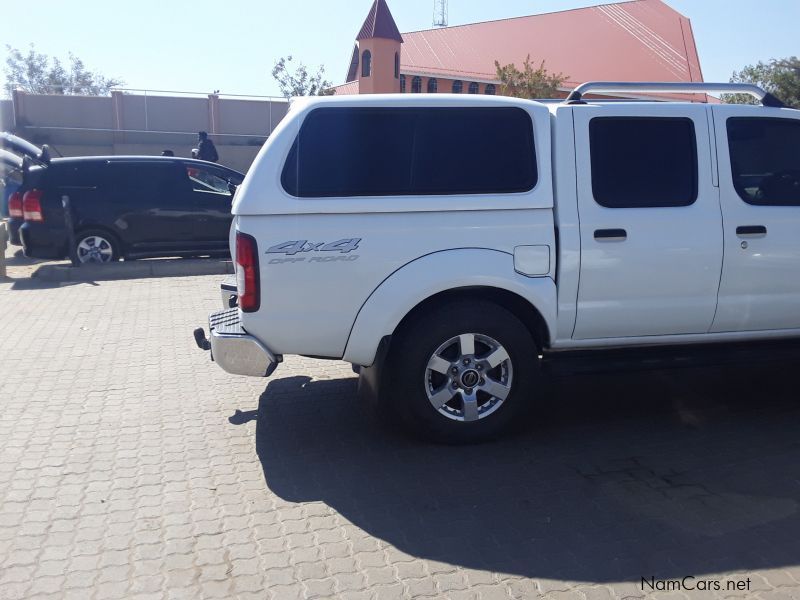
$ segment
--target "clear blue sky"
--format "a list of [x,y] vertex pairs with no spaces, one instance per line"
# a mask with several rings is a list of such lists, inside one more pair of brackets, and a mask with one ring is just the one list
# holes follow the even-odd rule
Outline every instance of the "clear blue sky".
[[[343,83],[356,34],[373,0],[285,0],[140,0],[122,3],[105,0],[36,0],[32,2],[2,0],[0,11],[0,52],[5,63],[5,43],[20,49],[35,41],[38,51],[65,57],[71,50],[91,68],[124,79],[128,87],[208,92],[218,88],[224,93],[275,94],[279,93],[270,73],[276,59],[289,53],[311,66],[323,64],[332,83]],[[799,53],[800,0],[666,0],[672,6],[692,20],[705,79],[727,81],[732,71],[746,64]],[[591,0],[449,0],[450,21],[452,25],[602,4]],[[433,0],[388,0],[401,32],[431,27]]]

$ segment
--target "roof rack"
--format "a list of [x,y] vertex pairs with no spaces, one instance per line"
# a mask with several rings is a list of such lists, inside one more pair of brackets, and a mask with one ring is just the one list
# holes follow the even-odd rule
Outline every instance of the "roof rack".
[[648,93],[733,93],[749,94],[757,98],[763,106],[782,108],[786,106],[777,98],[770,93],[755,85],[742,83],[716,83],[694,82],[681,83],[675,82],[613,82],[595,81],[581,84],[572,91],[565,101],[570,104],[579,104],[584,103],[583,96],[589,93]]

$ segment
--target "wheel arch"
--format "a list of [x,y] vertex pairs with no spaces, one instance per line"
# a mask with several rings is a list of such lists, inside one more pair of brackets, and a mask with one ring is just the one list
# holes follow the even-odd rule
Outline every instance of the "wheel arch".
[[482,300],[496,304],[504,308],[521,320],[540,349],[549,345],[550,341],[550,331],[547,323],[538,309],[527,300],[518,294],[503,288],[484,286],[474,286],[449,289],[435,294],[427,298],[412,308],[397,325],[393,333],[402,329],[418,315],[447,303],[462,300]]
[[430,308],[457,299],[480,299],[495,302],[517,316],[527,327],[539,348],[547,347],[555,335],[557,300],[555,281],[548,277],[529,278],[514,272],[513,255],[502,251],[482,249],[459,249],[438,252],[420,258],[405,265],[393,273],[376,288],[359,311],[347,342],[343,359],[354,364],[372,366],[380,343],[416,316]]

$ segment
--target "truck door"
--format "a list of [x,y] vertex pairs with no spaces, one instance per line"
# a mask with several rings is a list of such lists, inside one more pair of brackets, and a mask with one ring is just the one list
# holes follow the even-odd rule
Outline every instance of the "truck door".
[[719,296],[719,305],[712,331],[723,332],[796,329],[800,327],[800,112],[785,109],[745,106],[722,106],[713,108],[719,160],[721,203],[723,216],[725,254]]
[[575,339],[590,339],[708,333],[714,319],[722,262],[722,227],[718,189],[713,178],[708,109],[705,105],[670,104],[617,104],[574,106],[578,198],[581,244],[581,261]]

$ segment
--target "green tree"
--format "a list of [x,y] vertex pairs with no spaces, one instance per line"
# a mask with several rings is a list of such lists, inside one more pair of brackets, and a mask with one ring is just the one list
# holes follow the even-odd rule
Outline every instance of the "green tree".
[[276,80],[284,97],[289,98],[296,96],[319,96],[332,94],[332,83],[324,78],[325,70],[323,66],[319,67],[316,73],[311,74],[303,63],[298,62],[296,67],[292,66],[293,57],[289,55],[278,60],[272,70],[272,75]]
[[499,61],[495,61],[497,76],[501,83],[501,95],[530,99],[539,98],[554,98],[559,97],[559,89],[569,76],[559,73],[552,73],[548,71],[543,60],[537,69],[532,65],[530,54],[523,63],[522,70],[518,69],[515,64],[500,65]]
[[[762,62],[744,67],[741,71],[734,72],[730,80],[733,83],[749,83],[758,85],[775,96],[789,106],[800,108],[800,59],[793,56],[785,59],[774,59],[766,63]],[[744,94],[727,94],[722,96],[723,102],[753,104],[758,102],[752,97]]]
[[36,51],[35,46],[31,44],[26,53],[6,45],[8,54],[4,71],[6,77],[5,90],[10,96],[11,90],[19,88],[28,93],[70,95],[90,95],[95,96],[108,95],[111,89],[125,84],[119,78],[109,78],[87,69],[83,61],[71,53],[68,54],[68,63],[66,67],[59,59]]

